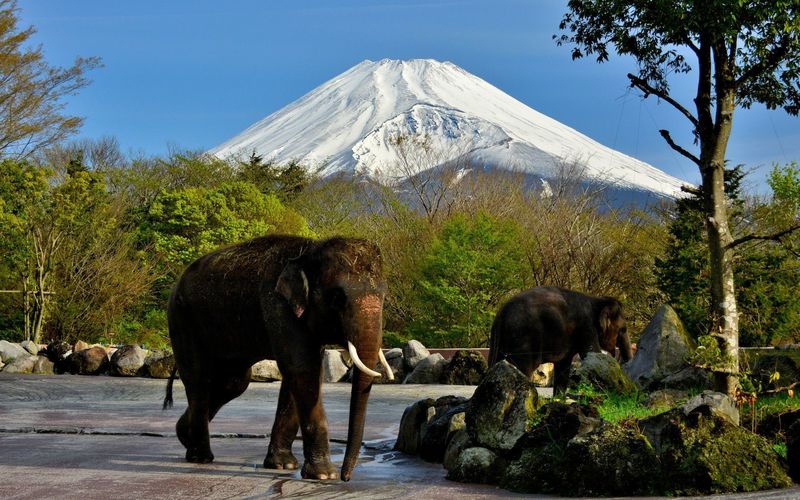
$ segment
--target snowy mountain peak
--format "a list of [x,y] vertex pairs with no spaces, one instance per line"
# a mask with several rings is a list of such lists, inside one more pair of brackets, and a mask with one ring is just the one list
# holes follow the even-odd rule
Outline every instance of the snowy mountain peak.
[[245,157],[254,152],[268,159],[280,162],[297,160],[304,164],[324,167],[322,173],[327,175],[342,171],[363,173],[400,181],[409,171],[399,168],[397,137],[424,136],[426,146],[438,153],[442,163],[454,158],[448,156],[467,155],[482,166],[519,170],[545,179],[553,176],[560,162],[579,162],[585,165],[585,175],[620,188],[648,192],[661,196],[677,196],[684,182],[640,161],[602,145],[571,128],[536,111],[452,63],[426,59],[400,60],[385,59],[378,61],[364,61],[326,82],[299,99],[254,124],[238,135],[209,152],[220,157]]

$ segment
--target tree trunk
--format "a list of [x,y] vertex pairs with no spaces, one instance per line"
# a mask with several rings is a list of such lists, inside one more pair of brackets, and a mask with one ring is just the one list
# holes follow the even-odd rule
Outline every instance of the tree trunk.
[[706,128],[701,136],[701,170],[708,241],[710,253],[711,307],[711,335],[717,338],[722,355],[722,360],[714,370],[714,386],[717,391],[734,396],[738,388],[739,356],[738,339],[739,341],[738,316],[735,294],[733,261],[734,252],[730,245],[733,240],[729,225],[727,203],[724,187],[725,160],[728,141],[732,130],[732,120],[735,107],[735,94],[732,90],[724,91],[719,84],[726,68],[717,67],[717,87],[716,114],[713,127]]
[[703,178],[705,195],[706,223],[710,253],[711,307],[711,335],[716,337],[723,355],[723,361],[714,371],[714,385],[716,390],[734,396],[737,388],[739,367],[738,358],[738,316],[734,285],[733,252],[728,246],[733,240],[729,229],[726,199],[724,192],[724,170],[723,163],[710,166]]

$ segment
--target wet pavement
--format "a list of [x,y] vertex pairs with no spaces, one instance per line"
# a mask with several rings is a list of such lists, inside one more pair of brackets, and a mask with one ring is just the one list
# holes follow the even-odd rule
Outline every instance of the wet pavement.
[[[198,465],[184,462],[184,449],[174,435],[174,424],[187,405],[181,383],[175,385],[175,407],[161,411],[166,381],[140,378],[17,375],[0,373],[0,499],[57,498],[88,499],[167,498],[267,498],[380,499],[408,498],[429,499],[527,498],[487,485],[464,484],[446,481],[444,468],[392,450],[404,408],[419,399],[447,395],[472,396],[473,386],[401,385],[375,385],[370,400],[362,452],[350,482],[302,480],[298,473],[264,469],[262,465],[280,384],[252,383],[245,394],[225,406],[211,424],[212,446],[216,458],[212,464]],[[349,384],[325,384],[323,397],[329,423],[332,457],[338,467],[343,457],[349,407]],[[800,489],[793,489],[717,497],[721,498],[800,499]],[[302,460],[302,443],[295,442],[294,454]]]
[[[447,482],[443,467],[392,450],[404,408],[421,399],[446,395],[472,396],[473,386],[375,385],[370,398],[362,452],[350,482],[302,480],[297,471],[287,472],[264,469],[262,465],[279,390],[279,383],[252,383],[246,393],[224,407],[211,424],[212,448],[216,458],[212,464],[197,465],[184,462],[185,451],[175,436],[174,424],[187,406],[182,385],[176,380],[174,408],[161,411],[166,381],[138,378],[18,375],[0,373],[0,498],[257,498],[261,497],[312,498],[458,498],[521,497],[494,487]],[[323,400],[328,417],[332,459],[339,467],[343,458],[349,408],[350,384],[325,384]],[[294,453],[302,461],[302,442],[296,440]]]

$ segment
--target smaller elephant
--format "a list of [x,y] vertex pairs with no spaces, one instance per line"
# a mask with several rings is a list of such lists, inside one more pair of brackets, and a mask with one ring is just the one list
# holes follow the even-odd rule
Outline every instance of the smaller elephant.
[[613,355],[619,346],[623,362],[631,359],[632,351],[621,303],[613,297],[595,297],[557,287],[536,287],[520,293],[504,304],[496,316],[492,327],[489,360],[489,366],[504,359],[513,364],[530,378],[536,368],[544,362],[554,362],[554,392],[563,392],[567,387],[570,365],[576,353],[583,358],[591,351],[596,352],[607,351]]

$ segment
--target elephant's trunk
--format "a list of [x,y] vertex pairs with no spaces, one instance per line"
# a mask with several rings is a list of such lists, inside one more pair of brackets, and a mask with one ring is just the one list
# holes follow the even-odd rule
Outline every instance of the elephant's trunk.
[[356,300],[357,307],[353,320],[353,342],[357,355],[366,369],[361,368],[352,370],[352,383],[347,444],[341,471],[341,479],[348,482],[358,458],[362,441],[366,414],[366,408],[374,377],[379,374],[373,370],[377,366],[382,340],[382,308],[383,298],[377,295],[365,295]]
[[633,356],[631,343],[630,338],[627,333],[618,336],[617,344],[620,350],[620,354],[623,362],[626,362],[631,360]]

